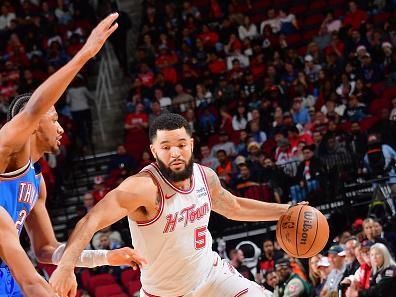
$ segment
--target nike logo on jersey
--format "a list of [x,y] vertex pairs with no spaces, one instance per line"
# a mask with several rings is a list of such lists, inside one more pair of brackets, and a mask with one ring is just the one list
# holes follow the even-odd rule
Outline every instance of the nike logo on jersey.
[[173,195],[169,195],[165,194],[165,199],[167,199],[167,200],[172,198],[172,197],[176,195],[176,193],[171,194]]

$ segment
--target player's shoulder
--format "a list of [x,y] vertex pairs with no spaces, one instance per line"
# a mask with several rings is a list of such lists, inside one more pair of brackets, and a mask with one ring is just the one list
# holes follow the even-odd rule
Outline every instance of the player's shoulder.
[[129,192],[138,194],[139,193],[143,194],[152,192],[156,192],[156,183],[154,180],[153,176],[152,176],[147,172],[142,171],[125,179],[117,188],[117,190]]
[[195,162],[196,166],[200,167],[206,176],[206,177],[210,176],[217,175],[215,171],[211,168],[201,164],[196,163]]

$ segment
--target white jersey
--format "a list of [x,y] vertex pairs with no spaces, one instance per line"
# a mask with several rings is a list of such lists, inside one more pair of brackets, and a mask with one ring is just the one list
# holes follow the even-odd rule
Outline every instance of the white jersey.
[[142,288],[148,296],[181,296],[197,287],[210,272],[215,260],[215,255],[212,251],[212,237],[207,229],[211,210],[211,198],[203,168],[201,165],[194,163],[191,187],[187,192],[177,188],[164,178],[156,164],[152,163],[141,170],[149,173],[157,185],[161,201],[158,213],[152,220],[145,222],[136,222],[129,219],[129,223],[133,246],[149,263],[141,270],[141,278]]

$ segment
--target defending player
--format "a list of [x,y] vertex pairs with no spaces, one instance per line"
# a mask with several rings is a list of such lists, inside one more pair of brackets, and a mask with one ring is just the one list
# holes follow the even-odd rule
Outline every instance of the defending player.
[[[149,262],[141,271],[142,290],[140,296],[150,296],[173,297],[177,296],[196,297],[272,296],[256,284],[240,276],[227,261],[221,260],[217,253],[212,251],[212,237],[207,228],[211,210],[233,220],[250,221],[278,220],[287,210],[290,205],[284,204],[266,203],[234,196],[222,187],[215,171],[192,162],[193,141],[188,123],[181,115],[167,113],[158,117],[150,127],[151,152],[157,161],[146,167],[139,173],[126,179],[120,186],[106,195],[77,225],[68,242],[65,252],[57,269],[50,279],[50,283],[61,297],[74,296],[69,293],[75,291],[76,281],[73,270],[79,255],[96,231],[117,221],[128,215],[134,248]],[[112,209],[110,214],[107,209]]]
[[[33,266],[19,243],[18,234],[25,222],[32,243],[33,249],[39,261],[46,263],[55,263],[59,260],[64,248],[56,241],[45,205],[46,193],[44,181],[32,165],[46,152],[54,152],[58,150],[63,130],[57,121],[57,114],[53,105],[59,98],[73,78],[87,61],[99,51],[107,38],[118,26],[113,23],[118,16],[114,13],[104,20],[94,29],[83,48],[70,62],[53,75],[36,90],[31,97],[27,95],[20,96],[12,102],[8,115],[9,121],[0,131],[0,173],[0,292],[0,296],[22,296],[18,283],[25,296],[54,296],[50,287],[36,272]],[[132,249],[122,249],[106,256],[106,252],[87,251],[82,254],[79,265],[88,267],[107,264],[117,265],[130,263],[134,258]]]

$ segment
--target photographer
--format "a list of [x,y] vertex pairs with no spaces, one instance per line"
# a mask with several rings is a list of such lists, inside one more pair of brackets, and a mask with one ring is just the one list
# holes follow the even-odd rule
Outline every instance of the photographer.
[[379,136],[375,134],[368,135],[368,150],[364,158],[364,161],[369,174],[370,178],[375,178],[380,177],[389,176],[389,182],[392,192],[395,193],[396,191],[396,174],[395,167],[396,153],[393,148],[386,144],[382,143]]

